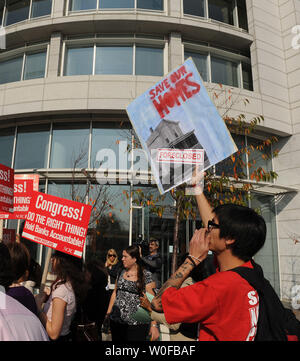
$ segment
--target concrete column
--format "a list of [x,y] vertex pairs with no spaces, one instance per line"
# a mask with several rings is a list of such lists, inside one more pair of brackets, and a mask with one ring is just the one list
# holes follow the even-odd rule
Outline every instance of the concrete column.
[[[287,75],[289,102],[293,135],[290,137],[282,140],[279,145],[280,152],[278,157],[274,161],[275,169],[279,176],[278,183],[293,187],[300,189],[300,85],[300,0],[279,0],[279,9],[283,48],[283,55],[285,62],[285,70]],[[295,240],[300,241],[300,192],[296,193],[291,193],[278,200],[278,215],[277,220],[279,239],[280,239],[279,246],[282,292],[282,297],[289,300],[292,287],[300,284],[300,250],[299,243],[295,244]]]
[[181,35],[182,34],[173,32],[174,33],[170,33],[169,40],[169,71],[182,64],[183,60],[183,52]]
[[48,70],[48,77],[57,77],[59,74],[60,69],[61,49],[62,34],[60,33],[54,33],[51,35],[49,51]]
[[64,11],[65,1],[61,0],[53,0],[53,16],[56,17],[60,17],[64,16]]

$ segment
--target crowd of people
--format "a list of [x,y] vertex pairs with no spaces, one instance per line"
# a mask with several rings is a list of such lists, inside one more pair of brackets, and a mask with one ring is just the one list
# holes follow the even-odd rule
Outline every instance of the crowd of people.
[[132,316],[140,306],[140,297],[146,292],[154,296],[158,286],[157,280],[160,274],[161,262],[159,253],[157,252],[159,244],[157,240],[151,240],[149,247],[150,254],[142,258],[141,247],[134,245],[124,249],[120,260],[115,249],[111,249],[107,251],[105,263],[96,258],[85,263],[80,259],[59,251],[54,251],[51,258],[51,273],[55,275],[55,279],[50,287],[40,288],[42,275],[40,267],[31,257],[28,249],[20,237],[16,242],[6,245],[0,242],[0,294],[2,302],[0,306],[0,340],[47,340],[55,342],[77,341],[77,326],[83,322],[95,324],[97,335],[96,340],[102,340],[103,326],[104,321],[108,326],[106,332],[111,334],[111,340],[116,341],[159,339],[159,330],[156,320],[145,323],[135,320]]
[[[189,253],[183,256],[178,270],[161,286],[161,272],[162,260],[158,251],[159,243],[157,239],[149,239],[149,255],[143,255],[141,247],[136,244],[123,249],[121,261],[115,249],[109,249],[104,263],[94,260],[82,265],[81,259],[56,251],[52,257],[52,272],[57,276],[50,289],[46,289],[33,296],[30,281],[39,286],[41,281],[37,276],[38,272],[29,272],[33,267],[28,250],[21,242],[6,246],[0,242],[0,285],[2,289],[2,305],[4,300],[6,308],[0,307],[0,340],[48,340],[56,342],[76,340],[77,325],[84,318],[95,323],[99,341],[105,325],[105,332],[110,332],[112,341],[117,342],[155,340],[161,340],[160,325],[165,324],[170,330],[171,340],[193,341],[198,340],[253,340],[256,334],[259,305],[258,293],[247,281],[235,272],[229,272],[238,267],[253,268],[252,257],[263,247],[266,236],[266,225],[264,219],[250,208],[231,204],[212,209],[201,190],[195,194],[204,228],[195,231],[189,246]],[[137,316],[140,310],[145,311],[144,319]]]

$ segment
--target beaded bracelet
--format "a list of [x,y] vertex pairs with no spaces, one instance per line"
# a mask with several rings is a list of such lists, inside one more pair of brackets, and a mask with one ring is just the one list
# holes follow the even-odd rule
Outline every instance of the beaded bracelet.
[[201,260],[194,256],[189,254],[187,257],[188,258],[189,258],[196,268],[196,266],[197,266],[193,259],[194,259],[200,262],[201,264]]

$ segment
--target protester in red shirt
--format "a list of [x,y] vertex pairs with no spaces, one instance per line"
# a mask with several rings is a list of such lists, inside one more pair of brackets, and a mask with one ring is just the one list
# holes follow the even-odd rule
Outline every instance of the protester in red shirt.
[[[199,322],[199,340],[230,340],[239,341],[253,340],[256,333],[259,308],[259,300],[257,292],[251,287],[249,283],[236,273],[229,270],[239,266],[252,267],[250,260],[264,245],[266,234],[266,227],[264,219],[253,210],[249,208],[230,204],[220,206],[212,210],[200,188],[196,197],[202,221],[206,227],[196,231],[190,242],[189,255],[184,262],[163,286],[152,302],[152,308],[157,311],[164,312],[167,322],[171,324],[181,322]],[[195,266],[206,258],[209,250],[213,251],[219,266],[218,272],[202,281],[190,286],[180,289],[181,285]]]

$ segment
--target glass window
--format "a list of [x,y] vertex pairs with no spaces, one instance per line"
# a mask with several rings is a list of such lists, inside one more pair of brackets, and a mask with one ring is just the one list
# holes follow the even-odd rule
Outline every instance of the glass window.
[[11,82],[20,81],[21,79],[22,68],[23,60],[23,56],[20,56],[20,57],[2,62],[0,64],[0,84],[8,83]]
[[4,8],[5,2],[5,0],[0,0],[0,26],[2,25],[3,15]]
[[249,174],[251,178],[251,175],[254,170],[258,170],[260,167],[266,172],[272,171],[272,166],[271,151],[270,147],[262,146],[262,142],[263,141],[252,138],[247,138],[248,143],[248,147],[250,151],[250,153],[248,157],[249,159],[249,163],[254,165],[251,166],[253,167],[249,167]]
[[20,1],[7,1],[7,5],[6,18],[5,25],[7,26],[24,20],[28,19],[29,16],[30,0],[24,0]]
[[82,168],[87,167],[88,156],[89,134],[89,124],[84,124],[80,123],[76,124],[70,124],[67,123],[63,124],[53,124],[53,131],[51,152],[50,167],[53,168],[74,168],[75,164],[77,168]]
[[204,17],[205,16],[204,9],[204,0],[184,0],[183,2],[184,10],[184,14],[186,14]]
[[129,245],[129,220],[130,198],[127,198],[125,194],[130,194],[130,187],[126,185],[103,186],[97,184],[93,186],[93,191],[95,195],[100,192],[106,193],[102,199],[106,201],[107,205],[98,217],[96,227],[96,237],[92,242],[88,241],[87,246],[88,246],[87,253],[88,254],[96,252],[104,257],[103,261],[105,261],[107,250],[114,248],[117,252],[120,260],[122,257],[122,251]]
[[[237,174],[239,178],[243,179],[247,177],[246,162],[246,157],[245,152],[241,152],[239,155],[237,151],[237,153],[233,154],[234,158],[234,163],[230,157],[224,160],[217,164],[216,165],[216,174],[220,176],[220,175],[224,174],[224,176],[229,177],[233,177],[235,173]],[[238,149],[239,150],[246,147],[245,146],[245,137],[240,135],[232,134],[232,137]]]
[[92,74],[93,70],[93,57],[94,47],[85,47],[83,48],[67,48],[66,53],[65,70],[64,75],[70,76],[71,75],[87,75]]
[[222,22],[233,25],[234,23],[233,19],[233,15],[234,1],[232,0],[208,0],[209,19],[210,18]]
[[48,187],[48,194],[62,198],[66,199],[71,200],[77,201],[81,203],[86,203],[85,198],[87,191],[86,193],[87,184],[85,183],[77,183],[75,184],[67,183],[56,181],[49,180]]
[[163,10],[163,0],[137,0],[137,8],[143,9],[158,10]]
[[73,11],[87,10],[92,9],[96,9],[97,7],[97,0],[70,0],[70,10]]
[[[107,125],[101,123],[93,122],[92,139],[91,164],[91,168],[97,168],[101,165],[106,166],[112,169],[130,169],[130,158],[128,161],[128,146],[131,141],[131,134],[129,129],[121,129],[117,126],[113,129],[111,124]],[[97,159],[97,152],[101,151],[98,156],[98,162]]]
[[135,75],[163,76],[163,49],[155,48],[149,48],[137,46],[136,48],[136,52]]
[[24,77],[23,75],[24,80],[39,78],[43,78],[45,75],[46,56],[46,52],[44,50],[44,52],[26,55],[25,65],[24,72]]
[[185,60],[191,56],[203,80],[204,81],[208,81],[207,61],[207,55],[193,52],[185,51]]
[[252,71],[251,66],[250,64],[242,63],[242,67],[243,83],[243,88],[249,90],[253,91],[253,86]]
[[134,8],[134,0],[100,0],[99,8],[118,8],[120,9],[123,8]]
[[31,17],[33,18],[38,17],[49,15],[51,14],[52,4],[52,0],[33,0],[32,5]]
[[39,168],[46,168],[47,166],[48,151],[49,137],[49,125],[43,125],[35,126],[31,125],[31,126],[18,127],[15,161],[14,169]]
[[248,24],[247,13],[246,4],[245,0],[239,0],[237,1],[238,15],[239,27],[244,29],[244,30],[248,31]]
[[14,139],[15,130],[14,128],[11,128],[7,129],[1,129],[0,136],[0,164],[2,164],[6,166],[11,167],[12,155],[13,151]]
[[132,74],[133,70],[133,46],[128,47],[112,46],[103,46],[97,47],[96,54],[96,59],[95,74]]
[[211,66],[212,82],[231,86],[238,87],[239,86],[238,81],[238,63],[232,61],[211,56]]

